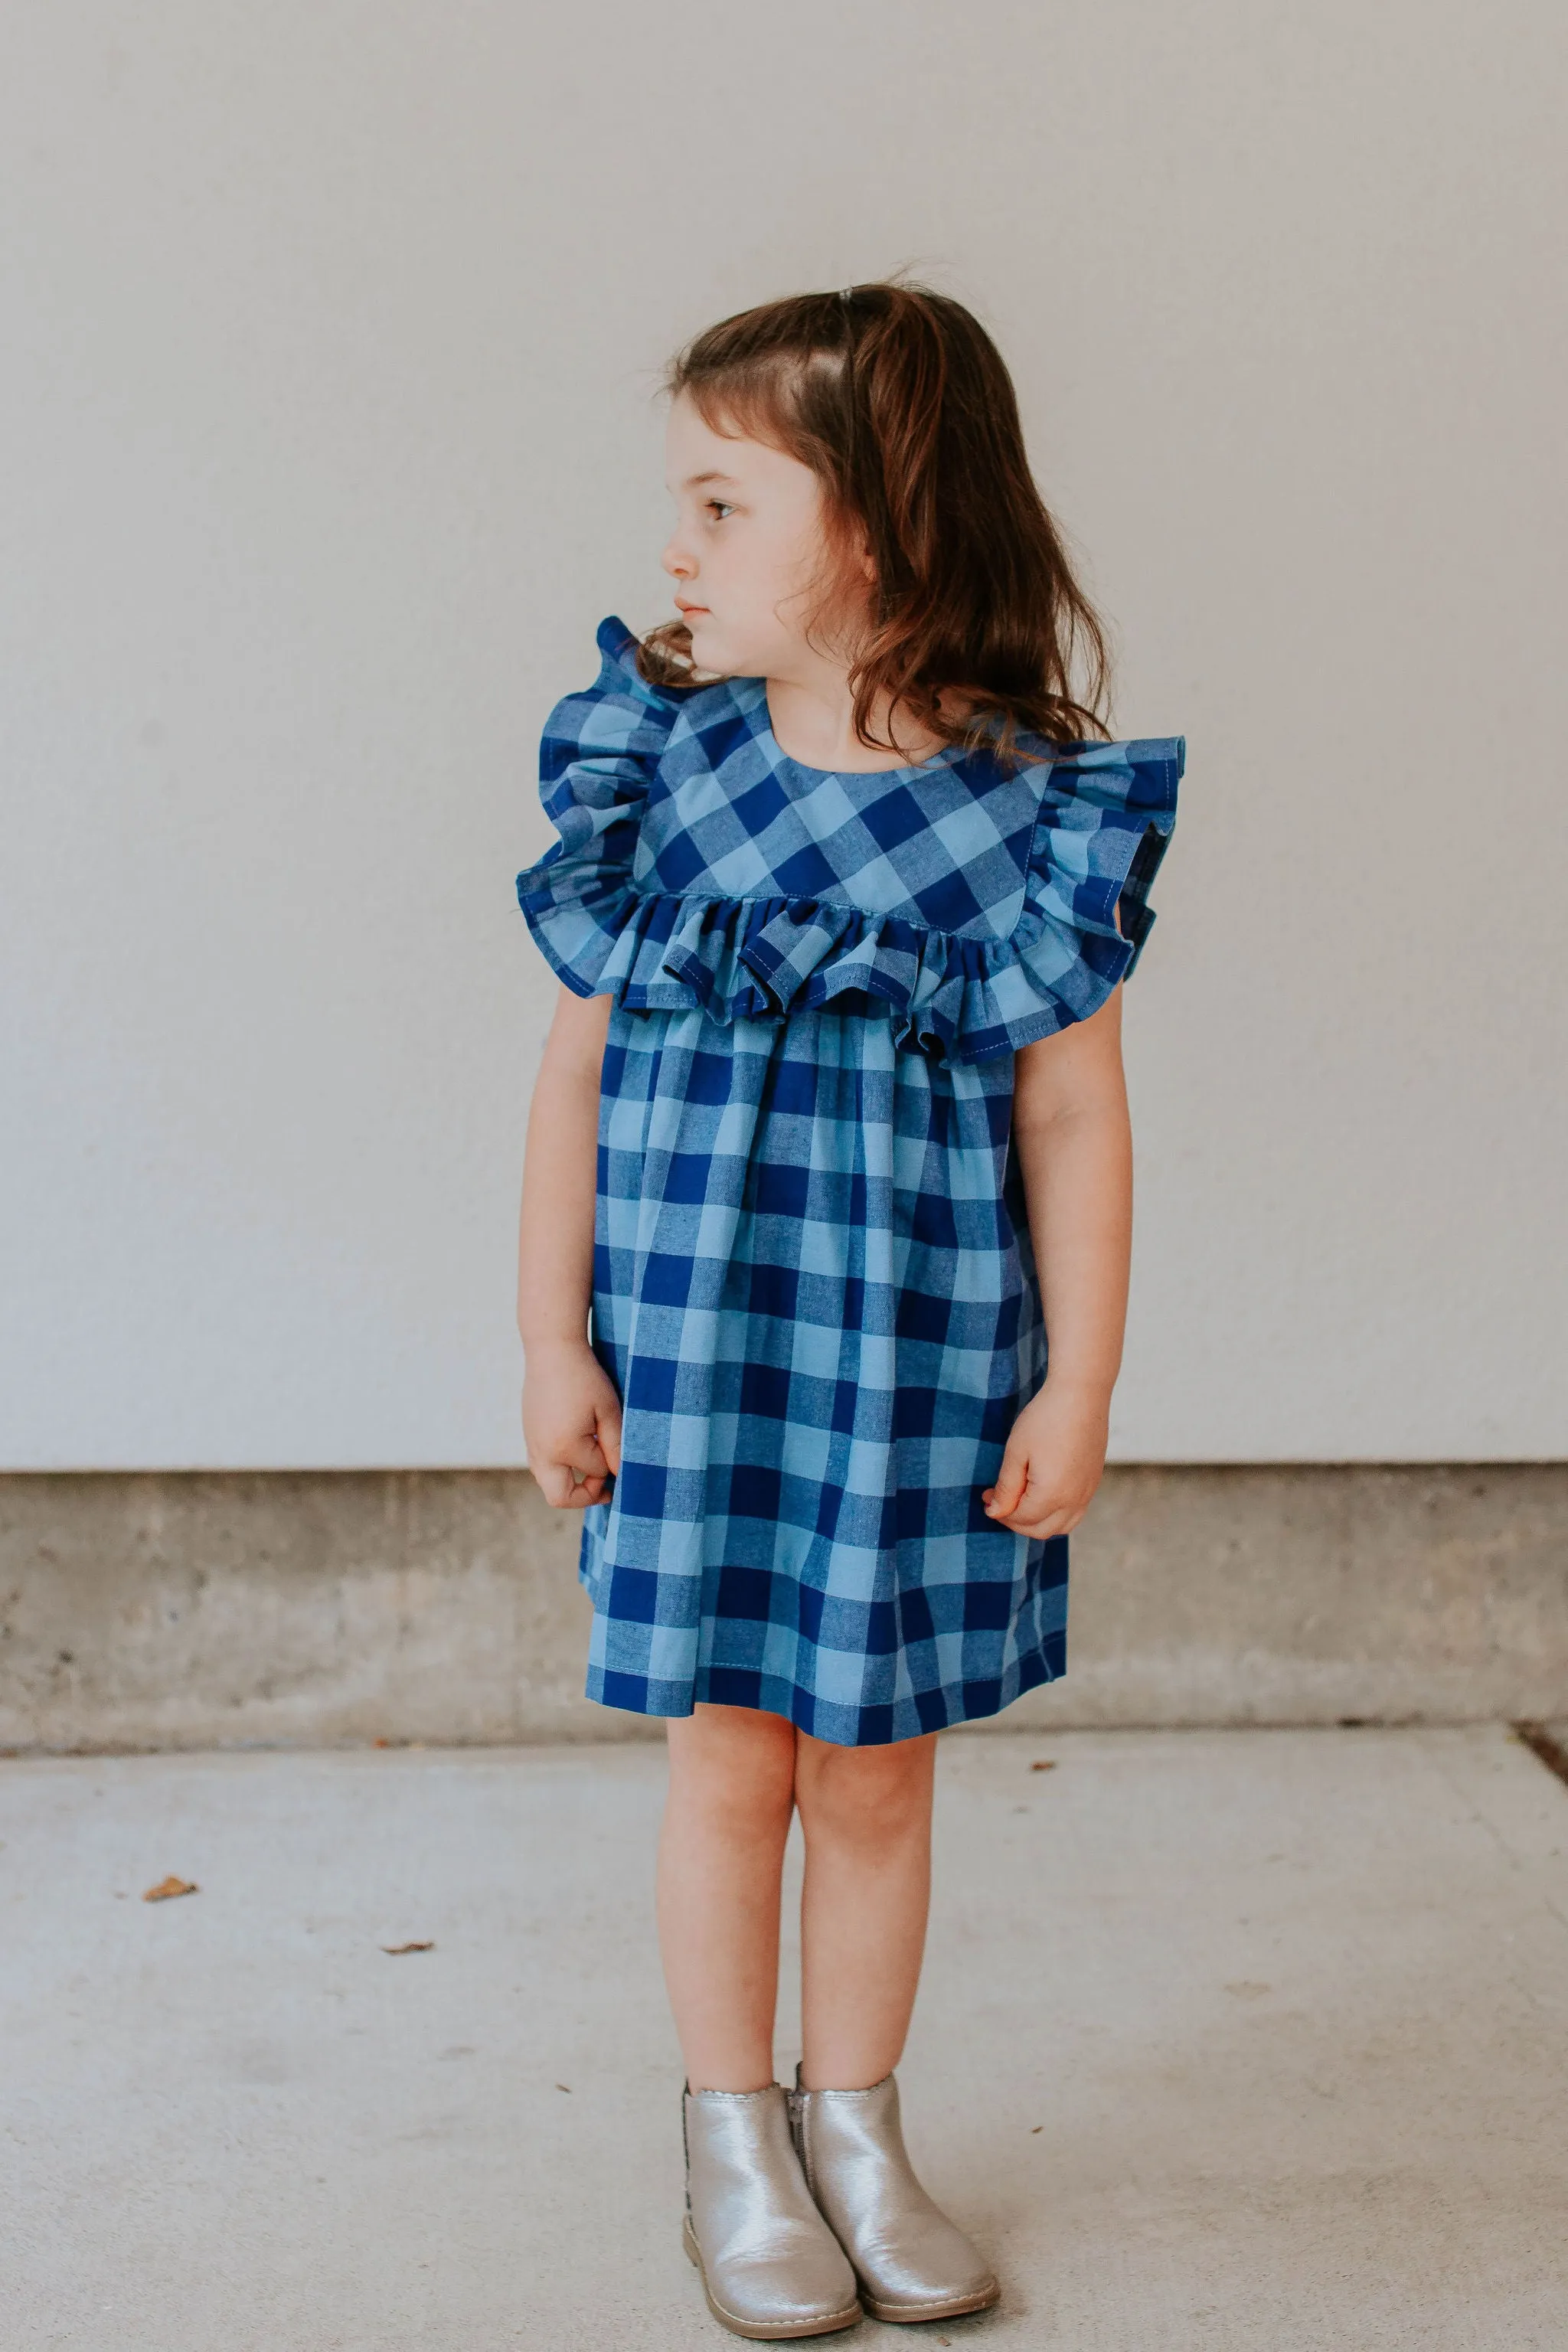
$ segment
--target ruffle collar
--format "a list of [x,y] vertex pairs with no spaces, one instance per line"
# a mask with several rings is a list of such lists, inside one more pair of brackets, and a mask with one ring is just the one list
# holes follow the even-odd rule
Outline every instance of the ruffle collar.
[[960,937],[828,898],[724,898],[640,890],[631,879],[639,816],[675,719],[703,689],[660,689],[636,668],[636,641],[619,622],[606,621],[597,635],[603,663],[595,688],[559,705],[545,730],[543,800],[561,838],[544,858],[518,877],[519,901],[539,944],[564,984],[584,996],[605,993],[631,1012],[700,1008],[715,1021],[782,1020],[795,1010],[845,1000],[888,1009],[897,1042],[971,1063],[1012,1050],[1092,1014],[1134,966],[1153,919],[1147,893],[1172,830],[1185,749],[1180,738],[1052,751],[1040,765],[1040,797],[1019,920],[1006,938]]

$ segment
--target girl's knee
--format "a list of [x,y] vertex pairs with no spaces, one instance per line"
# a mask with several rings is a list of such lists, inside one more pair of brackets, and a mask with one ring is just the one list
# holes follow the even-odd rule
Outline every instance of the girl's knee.
[[668,1725],[672,1790],[679,1790],[685,1801],[712,1810],[752,1816],[778,1810],[787,1815],[794,1803],[795,1738],[795,1727],[784,1718],[746,1708],[699,1704],[690,1717],[671,1719]]
[[931,1735],[874,1748],[845,1748],[803,1735],[796,1764],[795,1795],[808,1839],[814,1826],[826,1834],[879,1843],[921,1831],[931,1814],[936,1737]]

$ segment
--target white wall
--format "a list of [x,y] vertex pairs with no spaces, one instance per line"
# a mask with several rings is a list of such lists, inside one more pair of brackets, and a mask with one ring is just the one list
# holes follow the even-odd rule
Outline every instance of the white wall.
[[1067,0],[1050,7],[909,0],[573,9],[428,0],[13,0],[0,30],[0,605],[5,1161],[1,1457],[8,1466],[448,1465],[518,1460],[509,1285],[520,1135],[550,991],[511,898],[511,875],[547,841],[531,780],[537,726],[555,695],[591,675],[594,624],[662,613],[656,370],[685,333],[748,300],[916,265],[992,321],[1019,381],[1038,469],[1122,638],[1121,732],[1187,732],[1186,803],[1129,1015],[1142,1171],[1137,1303],[1114,1445],[1122,1458],[1511,1457],[1568,1451],[1563,1106],[1563,115],[1568,37],[1555,0],[1322,0],[1291,10],[1245,0]]

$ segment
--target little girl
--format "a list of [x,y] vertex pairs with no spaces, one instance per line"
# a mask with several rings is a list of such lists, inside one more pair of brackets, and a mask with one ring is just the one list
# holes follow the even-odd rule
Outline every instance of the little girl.
[[[556,706],[542,740],[542,795],[561,843],[518,880],[521,908],[563,986],[531,1108],[521,1226],[520,1300],[529,1460],[550,1503],[585,1509],[581,1573],[595,1607],[588,1694],[605,1705],[668,1719],[670,1782],[658,1867],[661,1953],[686,2070],[687,2246],[714,2315],[740,2336],[771,2340],[978,2311],[1000,2293],[985,2262],[921,2188],[902,2146],[895,2076],[913,2006],[926,1922],[935,1734],[992,1714],[1064,1669],[1068,1539],[1100,1480],[1123,1325],[1130,1233],[1130,1138],[1120,1053],[1120,991],[1152,923],[1146,894],[1173,826],[1182,742],[1103,740],[1104,643],[1028,471],[1012,383],[989,337],[959,303],[908,285],[877,284],[764,304],[702,333],[672,368],[668,467],[677,520],[663,557],[680,616],[641,639],[606,620],[595,683]],[[804,1826],[802,2060],[792,2093],[773,2080],[782,1855],[795,1811]]]

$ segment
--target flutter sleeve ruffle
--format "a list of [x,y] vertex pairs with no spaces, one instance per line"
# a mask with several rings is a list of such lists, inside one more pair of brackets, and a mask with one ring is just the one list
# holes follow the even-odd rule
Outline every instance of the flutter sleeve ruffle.
[[1008,937],[986,939],[938,930],[832,900],[772,895],[741,898],[642,890],[633,883],[639,817],[683,697],[647,683],[636,668],[636,639],[612,620],[597,635],[604,665],[594,687],[560,703],[546,726],[542,765],[543,803],[562,835],[557,845],[517,879],[520,902],[543,953],[566,985],[584,997],[605,992],[633,1012],[700,1008],[715,1020],[781,1019],[794,1010],[853,997],[886,1005],[897,1042],[970,1063],[1011,1051],[1092,1015],[1132,969],[1153,921],[1147,893],[1173,830],[1184,748],[1180,739],[1081,747],[1041,763],[1041,801],[1029,851],[1021,915]]
[[954,1044],[958,1058],[974,1061],[1034,1042],[1095,1013],[1134,968],[1155,919],[1148,894],[1175,824],[1177,790],[1184,767],[1184,740],[1172,738],[1084,746],[1052,760],[1030,852],[1022,917],[1007,940],[984,950],[984,971],[963,1006]]
[[541,796],[561,838],[540,861],[517,877],[518,900],[539,946],[563,982],[581,996],[619,992],[611,961],[617,961],[637,904],[631,879],[639,824],[653,776],[679,708],[680,695],[649,684],[636,667],[637,641],[620,622],[608,618],[596,632],[602,667],[593,686],[559,702],[545,723],[541,750]]

